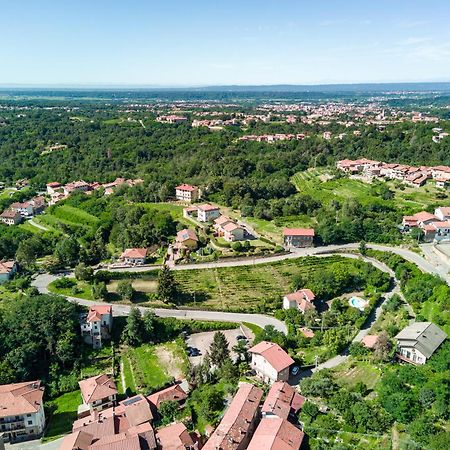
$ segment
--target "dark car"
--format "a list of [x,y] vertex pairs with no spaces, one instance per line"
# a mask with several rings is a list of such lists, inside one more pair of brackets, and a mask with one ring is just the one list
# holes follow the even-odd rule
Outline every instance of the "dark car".
[[240,340],[246,340],[247,342],[248,338],[246,336],[242,335],[239,335],[235,337],[237,338],[235,339]]

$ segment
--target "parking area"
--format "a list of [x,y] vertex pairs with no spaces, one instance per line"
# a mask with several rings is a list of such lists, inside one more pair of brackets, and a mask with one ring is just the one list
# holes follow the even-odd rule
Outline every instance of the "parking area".
[[[189,359],[192,365],[199,365],[203,360],[205,354],[208,352],[214,336],[215,332],[204,332],[202,333],[197,333],[190,336],[186,341],[186,345],[195,349],[198,349],[200,353],[198,356],[190,356]],[[232,352],[232,348],[237,344],[237,337],[240,335],[245,335],[249,340],[250,343],[254,337],[248,328],[242,327],[242,329],[240,327],[230,330],[222,330],[228,342],[232,358],[235,359],[236,355]]]

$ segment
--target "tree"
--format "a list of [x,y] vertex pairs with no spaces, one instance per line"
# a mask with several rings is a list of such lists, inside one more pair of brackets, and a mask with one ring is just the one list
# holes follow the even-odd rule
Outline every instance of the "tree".
[[219,368],[224,364],[226,360],[230,358],[229,344],[223,332],[218,331],[214,334],[213,341],[210,346],[210,350],[209,351],[212,364]]
[[250,356],[248,350],[247,342],[244,340],[238,340],[237,344],[233,347],[233,351],[237,354],[238,358],[238,362],[243,362],[248,363],[250,359]]
[[143,316],[143,325],[144,331],[145,341],[152,341],[154,340],[155,328],[155,324],[156,316],[153,310],[146,310]]
[[61,263],[66,266],[73,266],[78,260],[80,251],[80,247],[78,242],[75,237],[71,236],[72,237],[63,238],[56,246],[55,250],[55,254]]
[[374,346],[374,356],[380,361],[388,361],[391,348],[391,346],[388,335],[385,331],[381,331],[378,336],[378,339]]
[[74,273],[77,280],[87,281],[91,281],[93,277],[94,273],[93,269],[85,264],[83,263],[79,263],[75,268]]
[[317,417],[319,413],[319,409],[316,404],[313,403],[309,401],[306,401],[303,406],[301,412],[301,416],[306,416],[313,420]]
[[365,241],[363,239],[359,244],[359,251],[361,255],[365,256],[367,253],[367,246]]
[[165,264],[159,273],[158,278],[158,289],[157,294],[159,298],[165,302],[172,302],[175,298],[177,290],[176,283],[170,268]]
[[177,414],[179,410],[179,406],[178,402],[174,401],[163,401],[160,405],[158,410],[158,414],[161,419],[161,424],[166,425],[171,423],[175,421]]
[[125,301],[131,301],[134,295],[134,291],[131,280],[122,280],[118,282],[117,292],[121,298]]
[[233,364],[232,359],[228,357],[223,363],[220,368],[218,374],[220,379],[224,380],[224,381],[232,383],[237,381],[239,374],[238,367]]
[[218,411],[222,410],[223,404],[223,395],[221,391],[213,386],[205,385],[201,390],[201,397],[199,408],[200,414],[208,421],[213,421]]
[[94,283],[92,288],[93,296],[95,299],[100,299],[104,300],[107,298],[108,292],[105,282],[99,281],[101,282],[96,282]]
[[124,342],[131,346],[138,346],[143,343],[144,333],[144,326],[141,313],[139,309],[135,307],[132,307],[126,321],[126,324],[122,334],[122,338]]

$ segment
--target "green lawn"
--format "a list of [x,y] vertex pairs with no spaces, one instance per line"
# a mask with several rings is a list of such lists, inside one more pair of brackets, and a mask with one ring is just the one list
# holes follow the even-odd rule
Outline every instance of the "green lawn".
[[81,209],[68,205],[62,205],[60,206],[56,206],[52,212],[52,215],[65,222],[67,222],[92,226],[98,223],[100,219],[92,215]]
[[179,220],[183,219],[183,206],[176,204],[168,203],[164,203],[136,203],[136,205],[142,206],[148,210],[154,210],[168,212],[171,214],[174,219]]
[[45,231],[41,229],[32,225],[29,221],[25,221],[25,222],[17,226],[23,230],[29,231],[30,232],[34,234],[39,234],[44,232]]
[[94,300],[92,292],[92,287],[87,283],[82,281],[78,281],[76,286],[79,292],[75,292],[72,288],[57,288],[55,285],[56,280],[49,284],[48,289],[51,293],[57,294],[65,296],[70,296],[84,299],[89,300]]
[[441,329],[447,333],[447,335],[450,335],[450,315],[449,311],[443,310],[437,301],[428,300],[423,302],[421,307],[420,314],[425,317],[427,321],[430,321],[438,324]]
[[359,361],[350,361],[342,364],[333,371],[333,375],[336,381],[342,386],[351,389],[359,382],[363,382],[369,389],[373,389],[381,377],[382,371],[369,362]]
[[77,419],[77,407],[82,403],[80,392],[79,390],[64,394],[49,402],[48,406],[51,412],[46,431],[43,440],[43,442],[56,439],[67,433],[71,432],[72,424]]

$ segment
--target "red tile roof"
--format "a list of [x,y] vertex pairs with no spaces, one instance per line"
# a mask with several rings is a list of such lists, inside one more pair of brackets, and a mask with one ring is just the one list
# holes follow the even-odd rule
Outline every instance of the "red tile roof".
[[122,253],[121,257],[122,259],[127,258],[134,258],[138,259],[145,258],[147,255],[147,248],[133,248],[131,249],[127,249]]
[[178,186],[177,185],[176,190],[190,191],[191,192],[197,190],[197,187],[187,184],[183,184]]
[[35,413],[39,410],[43,402],[44,387],[41,387],[41,383],[38,379],[37,381],[26,382],[3,385],[0,385],[0,418],[11,416]]
[[87,322],[101,321],[102,315],[109,314],[113,313],[112,312],[112,306],[110,305],[94,305],[90,307],[89,312],[87,318]]
[[79,383],[81,394],[85,403],[88,404],[93,402],[107,397],[113,395],[117,395],[117,390],[114,381],[107,375],[104,374],[96,376],[80,381]]
[[314,229],[308,228],[284,228],[283,233],[284,236],[305,236],[314,237],[315,233]]
[[436,220],[436,217],[432,214],[426,211],[422,211],[413,215],[412,217],[421,222],[427,221],[430,220]]
[[86,432],[82,430],[77,431],[72,433],[66,436],[63,440],[58,450],[88,450],[93,440],[93,435]]
[[262,355],[273,368],[279,372],[283,370],[293,364],[294,360],[277,344],[271,342],[263,341],[249,349],[249,352]]
[[156,432],[156,438],[157,442],[162,450],[186,450],[186,446],[193,446],[194,442],[188,431],[183,423],[177,423],[161,428]]
[[219,208],[217,206],[209,204],[204,204],[199,206],[198,205],[198,210],[207,211],[212,211],[219,210]]
[[179,402],[185,400],[187,397],[187,393],[183,390],[179,384],[174,385],[167,388],[152,394],[147,397],[148,401],[153,404],[157,408],[159,408],[162,402],[171,401],[175,401]]
[[277,381],[271,387],[262,407],[262,413],[274,414],[281,418],[287,419],[291,411],[296,413],[301,409],[306,399],[298,393],[295,389],[285,382]]
[[187,240],[191,240],[198,241],[198,238],[194,230],[190,229],[182,229],[184,230],[180,230],[177,234],[176,240],[181,243]]

